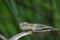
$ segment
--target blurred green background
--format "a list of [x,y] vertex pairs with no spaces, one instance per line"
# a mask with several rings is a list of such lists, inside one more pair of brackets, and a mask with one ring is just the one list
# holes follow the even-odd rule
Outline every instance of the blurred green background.
[[[33,23],[37,23],[50,25],[56,28],[60,28],[60,0],[0,0],[0,33],[6,37],[6,38],[10,38],[18,33],[22,32],[22,30],[20,30],[19,25],[21,22],[26,22]],[[42,35],[37,33],[35,34],[33,36],[29,35],[18,40],[60,40],[60,31],[53,31],[51,32],[47,32],[43,34],[46,34],[42,37],[37,36],[37,34],[40,35]]]

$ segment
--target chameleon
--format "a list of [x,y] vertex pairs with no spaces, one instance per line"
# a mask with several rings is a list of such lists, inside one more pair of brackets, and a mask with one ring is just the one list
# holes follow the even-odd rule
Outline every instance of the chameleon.
[[52,28],[54,27],[42,24],[37,24],[33,23],[23,22],[24,23],[20,23],[20,29],[23,30],[30,30],[36,32],[43,32],[55,30],[60,30],[60,29]]
[[[18,25],[20,25],[20,29],[23,30],[27,30],[27,32],[22,32],[16,35],[9,39],[10,40],[17,40],[22,37],[36,32],[46,32],[50,31],[54,30],[52,31],[56,30],[60,30],[60,29],[56,28],[54,28],[51,26],[46,25],[42,24],[38,24],[25,22],[23,22]],[[44,33],[40,34],[42,35],[43,34],[44,36]]]

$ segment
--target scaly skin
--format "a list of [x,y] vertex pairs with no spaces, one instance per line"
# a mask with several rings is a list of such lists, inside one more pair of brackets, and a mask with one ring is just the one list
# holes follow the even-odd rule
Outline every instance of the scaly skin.
[[24,23],[20,23],[20,29],[23,30],[27,30],[38,31],[45,31],[50,30],[50,31],[54,28],[52,27],[47,25],[41,24],[30,24],[26,22],[22,22]]

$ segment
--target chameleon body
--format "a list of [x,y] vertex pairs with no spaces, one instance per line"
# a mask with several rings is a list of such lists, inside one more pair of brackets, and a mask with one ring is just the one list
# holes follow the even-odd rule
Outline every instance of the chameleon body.
[[50,30],[54,28],[51,26],[46,25],[42,24],[30,24],[26,22],[22,22],[24,23],[20,23],[20,29],[24,30],[28,30],[37,31],[52,31]]

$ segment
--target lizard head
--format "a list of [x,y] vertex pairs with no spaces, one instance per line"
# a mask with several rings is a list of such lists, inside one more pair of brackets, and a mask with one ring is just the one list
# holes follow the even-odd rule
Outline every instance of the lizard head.
[[25,30],[26,30],[30,29],[29,24],[30,23],[24,22],[22,23],[20,23],[20,29]]

